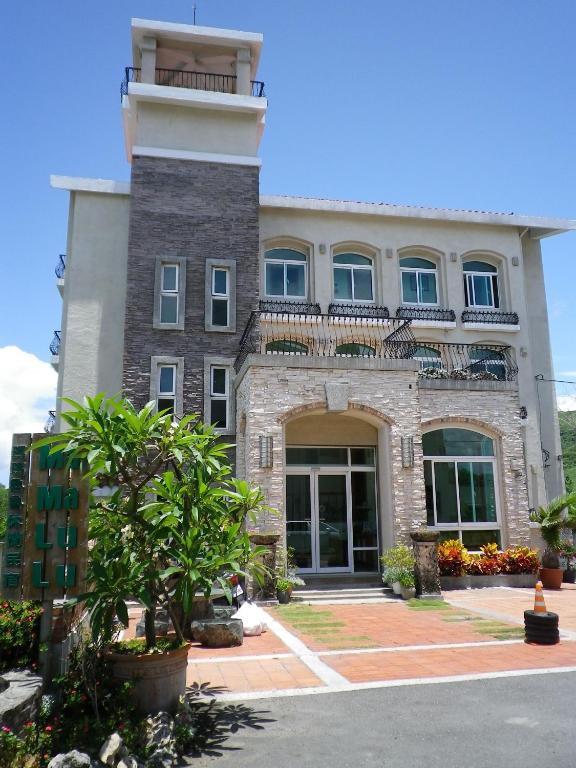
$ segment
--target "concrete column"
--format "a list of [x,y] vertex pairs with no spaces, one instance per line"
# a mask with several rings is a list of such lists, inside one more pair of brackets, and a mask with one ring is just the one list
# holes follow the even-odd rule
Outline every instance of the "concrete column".
[[410,533],[413,544],[415,560],[416,595],[421,598],[441,598],[441,589],[440,585],[437,552],[438,532],[425,530]]
[[143,37],[141,47],[140,45],[141,59],[141,82],[153,84],[155,83],[156,58],[156,39],[151,37]]
[[251,52],[249,48],[241,48],[237,50],[236,63],[236,75],[237,79],[236,84],[236,94],[251,95]]

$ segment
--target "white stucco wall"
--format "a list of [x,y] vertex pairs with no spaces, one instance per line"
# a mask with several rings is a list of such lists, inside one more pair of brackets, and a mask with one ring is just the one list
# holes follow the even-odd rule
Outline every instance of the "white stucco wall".
[[[80,401],[84,395],[104,391],[111,395],[120,392],[122,383],[124,316],[125,310],[129,199],[128,195],[71,192],[65,279],[62,316],[62,339],[59,363],[58,398],[64,396]],[[56,410],[60,414],[60,399]]]

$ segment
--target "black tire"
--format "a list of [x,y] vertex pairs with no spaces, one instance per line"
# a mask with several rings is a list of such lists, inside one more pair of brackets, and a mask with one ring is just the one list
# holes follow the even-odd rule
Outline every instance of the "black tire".
[[525,611],[524,614],[525,626],[542,627],[552,627],[558,625],[558,615],[550,612],[544,613],[536,613],[533,611]]

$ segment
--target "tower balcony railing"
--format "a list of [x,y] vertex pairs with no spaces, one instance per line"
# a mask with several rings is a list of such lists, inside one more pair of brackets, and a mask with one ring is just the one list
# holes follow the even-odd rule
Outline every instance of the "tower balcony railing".
[[454,310],[435,307],[426,307],[400,306],[396,312],[396,317],[405,319],[440,322],[455,322],[456,317]]
[[489,310],[482,310],[477,309],[473,310],[465,310],[462,314],[462,323],[483,323],[490,324],[519,325],[519,317],[517,313],[504,311],[495,309]]
[[48,410],[48,417],[45,423],[44,428],[44,433],[50,434],[54,431],[56,420],[56,412],[53,410]]
[[49,346],[49,350],[53,356],[58,356],[60,351],[61,341],[61,332],[56,330],[55,329],[53,338]]
[[[223,93],[237,94],[237,77],[233,75],[164,68],[156,68],[154,84],[158,85]],[[142,83],[142,73],[141,68],[131,67],[126,67],[124,79],[121,84],[120,92],[121,98],[128,93],[128,87],[130,82]],[[265,97],[265,84],[261,81],[251,81],[251,95],[257,97]]]
[[59,257],[57,264],[55,268],[55,274],[58,279],[63,279],[65,274],[66,266],[66,255],[62,253]]
[[252,312],[240,343],[240,350],[234,365],[238,372],[250,354],[256,354],[291,358],[306,356],[345,358],[362,358],[378,360],[412,360],[419,367],[418,376],[421,381],[442,380],[447,382],[466,381],[516,381],[518,369],[510,346],[498,344],[466,344],[435,342],[419,342],[414,336],[410,319],[324,314],[294,310],[294,303],[286,311],[272,306],[277,302],[261,302],[259,311]]

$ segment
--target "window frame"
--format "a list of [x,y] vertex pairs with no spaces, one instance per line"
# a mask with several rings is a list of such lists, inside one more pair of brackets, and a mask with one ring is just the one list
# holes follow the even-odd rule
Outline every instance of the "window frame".
[[[205,264],[205,330],[209,332],[232,333],[236,332],[236,259],[220,259],[208,258]],[[228,303],[227,311],[228,313],[228,325],[213,325],[213,299],[222,299],[226,298]],[[214,293],[215,270],[224,270],[228,272],[227,281],[228,296]]]
[[424,370],[428,368],[433,368],[437,370],[441,370],[445,369],[444,360],[441,352],[433,347],[432,342],[428,343],[418,343],[415,348],[415,352],[424,349],[435,353],[436,354],[428,358],[422,355],[414,354],[412,355],[412,359],[418,362],[420,366],[420,370]]
[[[283,299],[307,301],[309,293],[309,279],[308,275],[309,267],[309,252],[306,250],[301,250],[291,245],[275,245],[264,249],[264,272],[263,276],[264,286],[264,297],[271,300],[281,300]],[[287,265],[300,266],[304,268],[304,294],[289,294],[287,290]],[[283,264],[283,294],[272,294],[268,293],[267,264]],[[275,250],[292,251],[304,256],[304,260],[300,259],[271,259],[267,258],[267,254]]]
[[[445,531],[454,531],[462,542],[462,531],[498,531],[501,545],[503,545],[503,528],[500,503],[499,475],[496,439],[477,430],[451,424],[445,427],[438,427],[425,433],[433,432],[445,429],[456,428],[483,435],[492,441],[494,451],[492,456],[471,456],[461,455],[439,456],[423,455],[424,472],[426,472],[426,464],[429,463],[432,483],[432,510],[434,517],[434,522],[429,527],[440,532]],[[494,488],[495,521],[477,522],[462,522],[460,495],[460,485],[458,479],[458,465],[473,463],[491,464],[492,468],[493,490]],[[453,464],[456,481],[455,489],[458,520],[454,522],[438,522],[438,515],[436,495],[436,483],[435,464]],[[428,519],[428,503],[426,503],[426,510]]]
[[[214,326],[227,328],[230,324],[230,273],[228,268],[219,266],[212,266],[211,269],[212,274],[211,285],[211,324]],[[222,324],[214,322],[214,304],[215,300],[221,302],[225,301],[226,305],[226,322]],[[216,272],[222,272],[225,276],[226,287],[224,293],[221,293],[216,290]]]
[[[402,306],[411,306],[440,307],[439,294],[439,283],[438,276],[439,272],[437,264],[431,259],[423,256],[414,256],[402,255],[399,260],[401,296],[401,302]],[[436,302],[421,301],[421,295],[420,274],[425,275],[434,275],[435,284]],[[417,299],[415,302],[406,300],[404,296],[404,286],[402,276],[405,273],[416,274],[416,287]],[[401,262],[411,258],[417,258],[428,262],[434,265],[434,268],[414,267],[403,267]]]
[[[227,422],[225,427],[215,427],[214,431],[218,434],[225,435],[234,435],[236,431],[235,422],[234,381],[235,376],[234,365],[234,358],[217,356],[205,356],[204,361],[204,423],[213,425],[212,412],[212,400],[226,401],[226,418]],[[213,369],[225,369],[225,393],[215,393],[213,386]]]
[[[334,252],[332,255],[332,289],[333,301],[338,303],[361,304],[376,304],[375,267],[375,256],[360,252],[349,250]],[[371,287],[372,299],[355,298],[355,270],[369,271],[371,279]],[[336,297],[336,289],[335,270],[338,269],[346,270],[351,272],[351,288],[352,298],[348,298]],[[335,263],[335,258],[348,255],[353,256],[358,256],[370,260],[370,265]]]
[[[151,356],[150,379],[150,400],[154,400],[158,411],[158,401],[173,399],[174,405],[173,413],[178,418],[183,417],[183,392],[184,370],[184,357],[158,356]],[[160,378],[162,368],[174,368],[173,383],[173,393],[160,393]]]
[[[153,313],[153,328],[163,330],[184,330],[185,322],[185,298],[186,276],[186,259],[182,257],[163,257],[156,258],[155,269],[154,306]],[[163,296],[176,296],[176,322],[162,322],[162,300]],[[164,267],[175,266],[177,270],[176,281],[176,289],[164,290]]]
[[[464,291],[465,307],[482,310],[501,309],[501,288],[499,280],[500,271],[498,267],[490,262],[480,259],[472,259],[463,263]],[[491,299],[491,304],[477,304],[476,299],[475,278],[486,280],[489,287]],[[496,271],[467,270],[465,265],[474,262],[483,263],[492,268]]]

